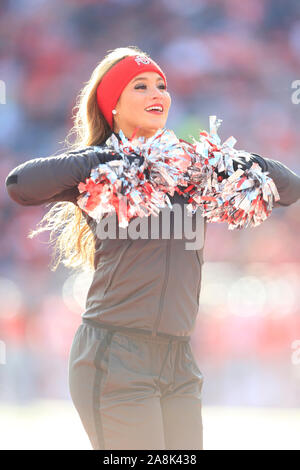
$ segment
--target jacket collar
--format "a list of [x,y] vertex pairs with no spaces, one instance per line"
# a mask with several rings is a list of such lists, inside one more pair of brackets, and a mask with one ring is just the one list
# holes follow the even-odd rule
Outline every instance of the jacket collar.
[[113,131],[112,134],[113,134],[117,137],[119,142],[121,142],[121,138],[120,138],[119,134]]
[[109,136],[105,142],[105,145],[109,147],[113,147],[114,146],[112,140],[113,140],[112,137],[115,136],[118,140],[119,143],[121,143],[121,138],[118,133],[117,133],[113,131],[111,135]]

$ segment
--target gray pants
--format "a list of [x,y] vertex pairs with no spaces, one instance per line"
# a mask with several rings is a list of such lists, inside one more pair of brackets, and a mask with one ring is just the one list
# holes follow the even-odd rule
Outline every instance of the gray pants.
[[125,331],[114,331],[81,323],[75,335],[69,356],[69,384],[71,396],[93,448],[98,450],[127,449],[142,450],[188,449],[199,450],[203,449],[201,402],[201,393],[203,382],[203,376],[194,359],[189,341],[185,341],[176,337],[154,337]]

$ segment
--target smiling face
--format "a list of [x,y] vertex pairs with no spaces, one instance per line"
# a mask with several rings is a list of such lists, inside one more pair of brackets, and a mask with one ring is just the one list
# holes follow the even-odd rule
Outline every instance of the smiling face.
[[[130,138],[137,127],[139,128],[135,136],[138,137],[143,136],[148,138],[155,134],[158,129],[165,127],[171,102],[171,97],[166,89],[163,78],[157,72],[144,72],[139,75],[135,76],[127,85],[124,89],[115,108],[118,114],[114,115],[114,131],[118,133],[121,128],[127,138]],[[161,110],[153,111],[145,110],[152,106],[159,106]]]

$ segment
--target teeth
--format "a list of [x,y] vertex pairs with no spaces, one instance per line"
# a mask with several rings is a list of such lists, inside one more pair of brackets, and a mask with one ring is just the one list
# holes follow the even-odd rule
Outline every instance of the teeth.
[[148,111],[152,110],[156,110],[162,112],[162,107],[158,106],[153,106],[145,109]]

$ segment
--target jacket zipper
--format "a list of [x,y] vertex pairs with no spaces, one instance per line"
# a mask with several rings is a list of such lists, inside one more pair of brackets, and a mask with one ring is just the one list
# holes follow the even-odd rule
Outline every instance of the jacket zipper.
[[160,298],[159,306],[159,310],[154,324],[152,332],[152,336],[156,336],[157,331],[159,323],[160,323],[161,315],[163,307],[166,288],[169,275],[170,254],[171,244],[171,239],[168,240],[168,241],[166,253],[166,268],[165,273],[164,282]]

